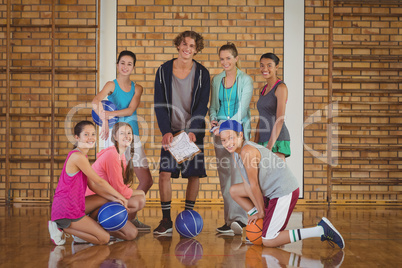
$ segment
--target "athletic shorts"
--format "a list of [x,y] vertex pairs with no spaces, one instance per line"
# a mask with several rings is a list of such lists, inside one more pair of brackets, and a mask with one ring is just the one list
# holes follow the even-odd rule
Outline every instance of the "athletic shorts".
[[57,224],[58,228],[63,229],[70,227],[70,226],[72,222],[76,222],[80,220],[84,217],[86,216],[82,216],[82,217],[75,219],[67,219],[67,218],[55,220],[54,222]]
[[[286,158],[290,156],[291,154],[290,145],[290,141],[276,141],[274,147],[273,145],[272,151],[273,153],[277,153],[276,152],[284,154]],[[257,143],[267,148],[268,142],[267,140],[266,142]]]
[[267,205],[265,208],[265,217],[263,221],[263,225],[262,236],[263,239],[273,239],[277,237],[279,233],[285,229],[288,223],[291,214],[297,202],[299,195],[299,187],[291,193],[285,196],[268,200]]
[[179,165],[177,162],[168,150],[161,149],[160,162],[160,168],[159,172],[170,172],[172,178],[179,178],[180,174],[182,178],[197,177],[201,178],[206,177],[203,140],[204,136],[196,135],[196,140],[195,144],[200,148],[201,152],[194,156],[192,160],[185,161]]

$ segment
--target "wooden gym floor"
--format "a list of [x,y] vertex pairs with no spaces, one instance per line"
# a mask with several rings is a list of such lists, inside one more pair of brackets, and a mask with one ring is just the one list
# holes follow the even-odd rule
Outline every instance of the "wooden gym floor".
[[[393,206],[315,206],[297,205],[287,228],[308,227],[317,224],[322,216],[326,216],[343,235],[346,246],[343,251],[315,238],[297,242],[278,249],[270,249],[242,244],[244,236],[216,236],[215,228],[223,224],[222,205],[204,206],[196,206],[196,209],[204,219],[204,230],[194,239],[182,239],[174,229],[172,237],[156,237],[151,233],[142,234],[133,241],[118,242],[105,246],[76,245],[70,237],[64,246],[54,246],[49,239],[47,224],[50,213],[50,205],[24,204],[15,204],[10,206],[0,206],[0,267],[168,267],[314,267],[402,267],[402,212],[401,207]],[[139,215],[141,220],[155,228],[162,216],[158,205],[148,205]],[[172,208],[172,218],[182,210],[183,206],[175,205]]]

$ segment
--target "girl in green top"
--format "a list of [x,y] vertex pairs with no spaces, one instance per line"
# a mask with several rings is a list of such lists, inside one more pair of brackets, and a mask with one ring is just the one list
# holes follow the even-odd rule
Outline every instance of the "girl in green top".
[[257,103],[257,107],[259,114],[259,118],[256,131],[255,142],[269,149],[284,161],[285,161],[285,157],[290,157],[290,136],[284,120],[285,120],[285,116],[286,104],[288,96],[288,87],[277,77],[277,73],[280,59],[275,54],[271,53],[266,53],[261,56],[260,61],[260,71],[266,81],[266,85],[261,90],[259,99]]
[[242,181],[239,173],[233,167],[233,161],[229,154],[222,146],[219,136],[219,125],[226,120],[236,120],[244,126],[246,139],[249,139],[250,129],[250,110],[249,106],[253,92],[253,82],[250,76],[239,69],[239,58],[236,46],[232,43],[228,43],[219,49],[219,56],[221,65],[224,71],[217,75],[212,80],[211,103],[209,112],[213,135],[217,162],[217,166],[224,203],[224,214],[225,224],[215,230],[220,233],[229,233],[242,234],[242,230],[247,220],[247,216],[243,209],[231,198],[229,191],[231,185]]

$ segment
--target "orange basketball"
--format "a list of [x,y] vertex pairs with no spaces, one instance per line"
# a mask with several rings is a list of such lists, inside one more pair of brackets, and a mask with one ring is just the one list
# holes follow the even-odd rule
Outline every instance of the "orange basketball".
[[246,228],[246,235],[247,237],[250,241],[251,242],[256,245],[262,245],[262,235],[263,223],[263,219],[258,219],[255,224],[253,223],[247,225]]
[[262,247],[254,245],[253,246],[249,246],[247,251],[246,252],[246,258],[245,256],[246,262],[246,267],[260,268],[264,267],[263,263],[262,256],[263,247]]

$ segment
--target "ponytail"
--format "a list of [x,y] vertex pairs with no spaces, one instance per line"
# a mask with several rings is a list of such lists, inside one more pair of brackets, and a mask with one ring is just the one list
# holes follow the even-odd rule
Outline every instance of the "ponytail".
[[123,175],[124,180],[124,184],[132,186],[134,179],[134,166],[133,162],[134,152],[134,138],[131,145],[130,145],[129,151],[130,149],[130,159],[127,164],[124,176]]
[[[131,156],[130,160],[127,161],[126,170],[124,170],[124,164],[122,158],[121,161],[122,175],[124,184],[130,186],[133,184],[134,180],[134,167],[132,159],[133,159],[134,153],[134,133],[132,142],[129,147],[130,151],[130,156]],[[122,122],[117,122],[113,127],[111,141],[113,142],[116,149],[119,155],[120,155],[119,149],[118,142],[114,137],[117,133],[120,127],[127,126],[129,126],[132,131],[132,127],[128,123]]]

